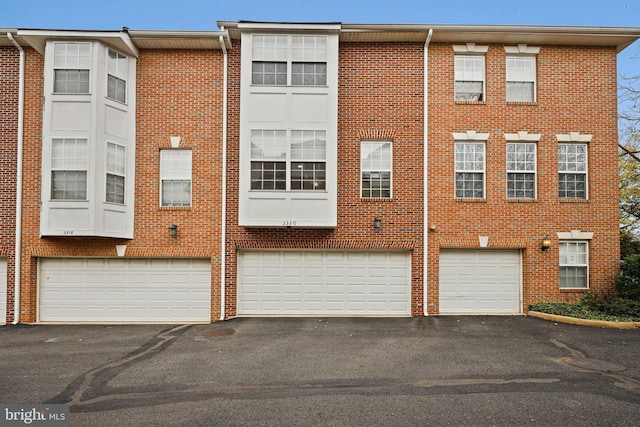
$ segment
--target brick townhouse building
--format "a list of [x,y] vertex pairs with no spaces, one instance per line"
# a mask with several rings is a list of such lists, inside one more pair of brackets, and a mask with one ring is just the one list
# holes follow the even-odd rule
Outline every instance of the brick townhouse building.
[[[22,225],[3,235],[2,248],[10,270],[5,295],[8,322],[208,322],[239,316],[412,316],[446,314],[521,314],[531,302],[554,300],[574,301],[586,291],[602,292],[611,289],[619,261],[616,55],[640,36],[639,28],[418,25],[350,25],[338,23],[276,23],[221,20],[218,32],[12,30],[2,41],[3,96],[11,100],[2,137],[12,149],[6,157],[7,170],[16,170],[15,153],[22,152],[22,208],[2,216],[20,211]],[[18,138],[18,110],[19,50],[24,51],[24,137]],[[10,279],[15,241],[19,240],[20,280]],[[16,198],[10,184],[4,197]]]

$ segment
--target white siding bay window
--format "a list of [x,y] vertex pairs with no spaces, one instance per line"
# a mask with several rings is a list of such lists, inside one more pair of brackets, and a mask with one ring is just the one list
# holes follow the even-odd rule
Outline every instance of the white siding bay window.
[[284,227],[331,228],[337,226],[337,111],[338,25],[239,23],[242,34],[241,96],[239,210],[239,225],[247,227]]
[[117,51],[102,40],[57,41],[52,34],[44,47],[44,99],[42,167],[42,211],[40,229],[42,236],[94,236],[124,238],[132,238],[135,171],[135,81],[136,57]]

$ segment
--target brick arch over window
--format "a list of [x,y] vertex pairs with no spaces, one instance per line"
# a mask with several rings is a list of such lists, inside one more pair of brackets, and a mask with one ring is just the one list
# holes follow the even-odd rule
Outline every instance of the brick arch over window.
[[362,130],[358,132],[358,137],[360,140],[364,139],[381,140],[379,139],[391,140],[395,139],[396,131],[394,130]]

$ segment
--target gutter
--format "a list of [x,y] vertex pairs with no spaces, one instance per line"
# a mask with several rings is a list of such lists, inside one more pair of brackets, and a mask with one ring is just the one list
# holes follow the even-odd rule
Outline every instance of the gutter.
[[223,36],[219,36],[219,40],[223,53],[223,113],[222,146],[222,174],[221,227],[221,293],[220,302],[221,306],[220,313],[220,321],[225,320],[226,292],[226,211],[227,191],[226,187],[227,175],[227,106],[228,92],[227,88],[228,76],[228,53]]
[[424,316],[428,316],[428,234],[429,230],[428,217],[428,131],[429,127],[428,122],[428,113],[429,109],[428,100],[428,56],[429,46],[434,31],[430,27],[424,46],[424,112],[424,135],[423,154],[424,158],[423,169],[423,234],[423,287],[423,312]]
[[21,245],[22,235],[21,231],[22,211],[22,180],[23,172],[22,168],[23,160],[24,126],[24,98],[25,76],[25,53],[23,49],[15,39],[11,33],[7,33],[7,37],[20,52],[19,91],[18,114],[18,123],[16,173],[16,203],[15,226],[15,242],[14,265],[14,316],[13,325],[17,325],[20,319],[21,265]]

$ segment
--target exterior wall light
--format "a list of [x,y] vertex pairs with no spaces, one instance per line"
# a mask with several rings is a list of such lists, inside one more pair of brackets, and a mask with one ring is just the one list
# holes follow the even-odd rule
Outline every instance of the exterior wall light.
[[542,251],[544,251],[548,250],[551,246],[551,239],[547,236],[545,236],[542,241],[541,248]]
[[373,224],[374,228],[379,229],[381,228],[381,218],[380,218],[376,216],[373,220]]
[[175,224],[171,224],[168,228],[168,235],[171,237],[177,237],[177,230],[178,226]]

